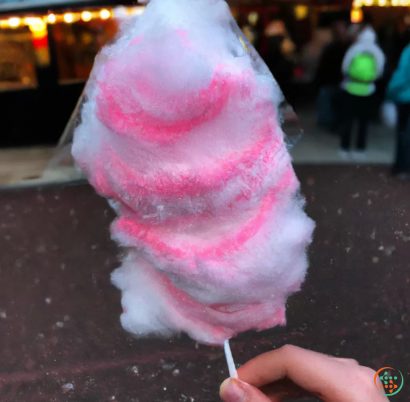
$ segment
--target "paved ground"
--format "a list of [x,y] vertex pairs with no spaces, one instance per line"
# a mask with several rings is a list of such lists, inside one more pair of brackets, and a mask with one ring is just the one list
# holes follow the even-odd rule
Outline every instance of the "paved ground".
[[[298,115],[301,126],[304,130],[304,134],[298,143],[292,150],[292,156],[295,164],[349,164],[358,162],[351,159],[345,160],[340,157],[338,153],[340,142],[338,135],[317,127],[315,113],[311,108],[299,110]],[[369,128],[367,153],[366,160],[359,162],[365,164],[392,164],[394,155],[395,137],[394,130],[388,128],[380,124],[372,123]],[[353,132],[353,139],[356,134],[355,129]]]
[[[118,322],[120,311],[120,294],[109,283],[109,274],[117,264],[118,250],[109,238],[108,227],[114,216],[104,200],[94,194],[90,186],[79,186],[2,190],[0,197],[0,401],[5,402],[95,402],[218,401],[218,386],[228,374],[222,350],[196,344],[184,336],[170,340],[150,339],[135,339],[123,331]],[[335,355],[352,357],[375,369],[389,366],[401,370],[405,378],[403,392],[393,397],[396,402],[408,401],[410,385],[410,291],[410,187],[390,178],[385,167],[298,166],[297,171],[307,198],[307,213],[318,222],[314,242],[310,250],[311,268],[302,290],[290,298],[288,305],[288,326],[257,333],[245,333],[232,341],[233,354],[239,364],[262,352],[290,343]]]

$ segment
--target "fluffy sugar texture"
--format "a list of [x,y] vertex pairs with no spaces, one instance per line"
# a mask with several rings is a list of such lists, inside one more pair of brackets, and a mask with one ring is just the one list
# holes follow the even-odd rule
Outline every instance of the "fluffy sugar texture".
[[109,199],[118,216],[111,228],[113,238],[128,250],[122,266],[113,273],[112,280],[122,291],[123,312],[121,319],[124,328],[137,335],[156,334],[166,336],[183,331],[202,343],[219,344],[240,332],[251,329],[261,330],[285,323],[285,303],[288,295],[298,290],[305,276],[307,265],[306,250],[315,224],[303,213],[303,201],[298,194],[299,184],[293,170],[280,125],[277,107],[282,100],[281,92],[265,64],[237,27],[225,2],[221,0],[152,0],[141,17],[127,26],[114,44],[105,48],[98,57],[86,91],[87,100],[82,111],[82,124],[76,129],[73,155],[99,193]]

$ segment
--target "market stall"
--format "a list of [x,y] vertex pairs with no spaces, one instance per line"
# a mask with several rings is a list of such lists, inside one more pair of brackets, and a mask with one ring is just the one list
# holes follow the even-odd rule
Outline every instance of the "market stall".
[[143,13],[144,6],[121,6],[98,3],[47,3],[25,2],[21,3],[8,3],[0,4],[0,104],[1,124],[0,147],[21,146],[45,144],[55,144],[59,138],[80,95],[92,68],[94,59],[101,47],[115,36],[121,20]]

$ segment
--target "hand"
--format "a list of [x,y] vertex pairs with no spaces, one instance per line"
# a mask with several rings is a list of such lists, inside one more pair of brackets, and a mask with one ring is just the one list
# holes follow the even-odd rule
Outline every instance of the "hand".
[[350,359],[337,358],[310,351],[295,346],[287,345],[281,348],[261,355],[249,361],[237,371],[240,380],[228,379],[221,385],[220,394],[223,401],[228,402],[277,402],[308,395],[320,398],[326,402],[388,402],[388,400],[374,384],[375,371],[369,368],[360,366],[357,361]]

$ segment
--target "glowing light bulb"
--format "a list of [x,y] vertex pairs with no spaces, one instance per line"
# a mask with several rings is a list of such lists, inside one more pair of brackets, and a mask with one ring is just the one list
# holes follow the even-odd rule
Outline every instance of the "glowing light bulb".
[[49,14],[47,17],[47,19],[48,23],[52,24],[56,22],[56,16],[53,14]]
[[73,14],[71,13],[67,13],[63,15],[65,16],[63,17],[65,22],[68,23],[72,23],[74,19]]
[[92,15],[91,12],[87,11],[83,11],[81,15],[81,19],[86,22],[91,20],[92,19]]
[[143,13],[145,9],[145,7],[141,6],[135,6],[137,7],[132,7],[131,10],[130,14],[133,15],[139,15],[143,14]]
[[363,13],[362,9],[352,9],[351,12],[351,22],[354,23],[358,23],[362,22],[363,18]]
[[109,10],[105,9],[103,9],[100,11],[100,15],[101,19],[105,19],[103,20],[110,18],[111,14]]
[[34,33],[43,33],[46,29],[46,25],[41,18],[27,18],[23,21],[28,25],[29,25],[29,29]]
[[[294,7],[294,12],[296,19],[300,21],[301,20],[305,19],[308,15],[308,7],[305,5],[298,5]],[[256,25],[257,19],[256,18],[256,22],[252,25]],[[248,19],[250,22],[249,18],[248,16]]]
[[[252,26],[256,26],[257,23],[259,19],[259,14],[256,12],[250,12],[248,16],[248,21]],[[297,9],[297,7],[301,7],[300,6],[296,6],[295,9],[295,13]]]
[[15,28],[19,26],[21,22],[21,19],[17,17],[12,17],[10,18],[9,19],[9,26],[13,28]]

